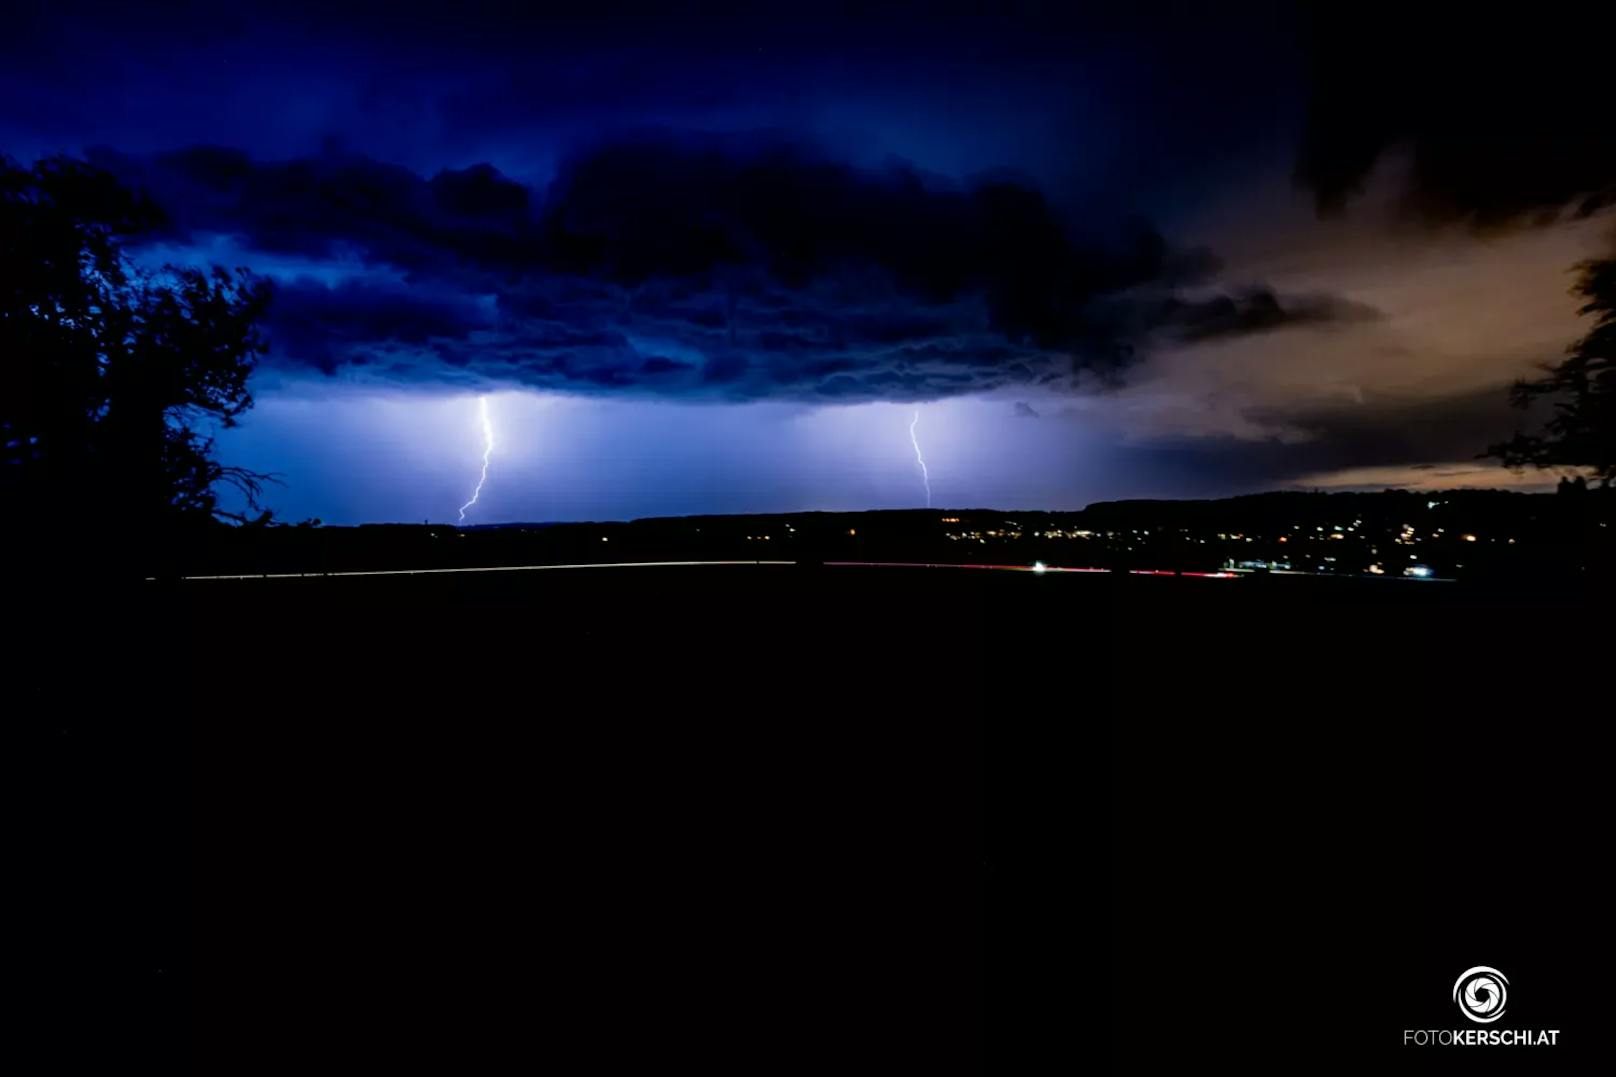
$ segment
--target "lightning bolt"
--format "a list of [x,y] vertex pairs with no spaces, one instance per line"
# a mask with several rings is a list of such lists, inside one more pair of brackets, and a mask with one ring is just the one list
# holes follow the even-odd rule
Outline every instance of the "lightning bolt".
[[494,445],[493,427],[489,413],[488,398],[484,396],[479,398],[479,411],[485,446],[482,458],[481,473],[470,499],[459,508],[458,524],[464,524],[467,509],[477,504],[482,489],[486,481],[490,456]]
[[916,427],[920,417],[920,413],[917,407],[909,428],[909,435],[922,476],[926,492],[926,504],[929,509],[932,504],[932,496],[929,478],[929,472],[921,451],[916,434]]

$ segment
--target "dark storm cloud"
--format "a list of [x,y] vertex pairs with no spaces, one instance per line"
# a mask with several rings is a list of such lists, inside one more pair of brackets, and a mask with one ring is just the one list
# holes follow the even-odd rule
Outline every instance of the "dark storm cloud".
[[1303,295],[1283,297],[1265,287],[1236,295],[1220,296],[1197,302],[1169,299],[1158,315],[1159,322],[1170,329],[1182,340],[1190,343],[1270,331],[1288,327],[1356,323],[1375,319],[1379,314],[1373,307],[1327,295]]
[[1616,139],[1611,136],[1609,52],[1616,21],[1607,6],[1591,4],[1572,10],[1545,3],[1505,15],[1455,5],[1357,4],[1326,4],[1315,10],[1312,29],[1312,84],[1307,128],[1298,158],[1297,177],[1314,191],[1322,208],[1338,208],[1362,188],[1372,168],[1389,150],[1407,148],[1412,168],[1409,207],[1429,220],[1469,219],[1493,227],[1569,207],[1584,214],[1616,200]]
[[1079,229],[1024,179],[994,175],[965,186],[944,182],[900,163],[861,169],[785,135],[686,136],[654,131],[597,144],[566,159],[546,191],[533,191],[484,164],[423,177],[403,167],[340,151],[265,163],[235,149],[200,147],[143,157],[94,150],[92,160],[148,192],[167,210],[169,243],[229,233],[249,249],[310,259],[356,261],[370,278],[332,288],[299,281],[286,288],[271,325],[278,359],[331,371],[388,356],[387,375],[429,380],[447,370],[542,387],[735,397],[924,398],[1030,383],[1056,386],[1083,377],[1115,377],[1155,338],[1195,340],[1362,317],[1363,309],[1324,297],[1282,298],[1258,287],[1230,296],[1177,298],[1175,289],[1200,283],[1216,264],[1202,251],[1179,251],[1142,222]]
[[1311,436],[1309,458],[1317,469],[1352,466],[1409,464],[1472,459],[1490,442],[1522,421],[1522,415],[1509,406],[1507,387],[1501,385],[1433,399],[1399,399],[1393,396],[1369,397],[1362,403],[1333,408],[1309,410],[1287,416],[1287,421]]
[[[1267,11],[1255,18],[1218,6],[1002,3],[986,6],[591,3],[572,5],[463,2],[452,5],[110,3],[105,0],[57,0],[51,4],[13,5],[0,40],[0,98],[27,103],[0,119],[0,139],[21,138],[39,149],[77,152],[96,141],[145,152],[204,141],[241,143],[273,157],[305,152],[327,134],[376,156],[418,167],[486,159],[526,168],[577,136],[648,122],[707,130],[816,125],[953,170],[1009,163],[1053,179],[1128,184],[1226,152],[1268,103],[1289,101],[1255,63],[1228,64],[1232,49],[1275,56],[1290,36]],[[1150,131],[1149,138],[1118,137],[1129,128]]]
[[455,294],[443,295],[381,283],[350,280],[331,285],[307,279],[282,282],[276,287],[265,325],[277,358],[290,357],[295,363],[311,365],[328,374],[347,362],[362,361],[362,355],[398,345],[420,347],[441,340],[464,340],[489,321],[488,313],[472,300]]
[[1229,489],[1280,485],[1331,473],[1379,468],[1413,468],[1439,462],[1478,461],[1480,451],[1522,423],[1522,415],[1509,406],[1507,384],[1433,399],[1366,398],[1364,403],[1252,415],[1256,419],[1287,427],[1301,436],[1263,441],[1230,438],[1185,440],[1181,445],[1167,444],[1139,452],[1157,467],[1214,478]]
[[195,147],[141,158],[106,149],[91,149],[88,160],[150,194],[168,214],[171,233],[182,238],[198,233],[228,233],[244,238],[254,249],[271,253],[332,257],[355,251],[368,260],[428,275],[480,269],[498,272],[532,268],[540,247],[527,189],[506,179],[487,166],[444,171],[427,180],[399,166],[338,152],[290,161],[258,162],[241,150],[219,147]]

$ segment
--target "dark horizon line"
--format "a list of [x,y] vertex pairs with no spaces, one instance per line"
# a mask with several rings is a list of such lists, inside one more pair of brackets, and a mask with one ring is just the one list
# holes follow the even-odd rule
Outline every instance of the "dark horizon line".
[[349,524],[318,524],[330,528],[391,527],[441,527],[461,531],[483,531],[509,529],[629,524],[704,519],[778,519],[792,517],[958,514],[1033,514],[1051,516],[1075,516],[1106,506],[1163,505],[1170,504],[1192,505],[1226,503],[1276,497],[1377,497],[1390,494],[1423,497],[1469,497],[1478,495],[1553,498],[1555,490],[1520,490],[1497,487],[1457,487],[1429,490],[1388,487],[1379,489],[1278,489],[1205,498],[1117,498],[1091,502],[1077,509],[966,507],[929,507],[858,509],[810,509],[769,512],[691,513],[622,518],[512,521],[499,523],[467,524],[434,521],[378,520]]

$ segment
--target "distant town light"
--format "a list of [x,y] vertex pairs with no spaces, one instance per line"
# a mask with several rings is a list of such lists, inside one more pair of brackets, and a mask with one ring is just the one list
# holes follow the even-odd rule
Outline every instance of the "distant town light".
[[1047,567],[1043,561],[1035,561],[1032,567],[1033,571],[1038,574],[1043,574],[1046,570]]

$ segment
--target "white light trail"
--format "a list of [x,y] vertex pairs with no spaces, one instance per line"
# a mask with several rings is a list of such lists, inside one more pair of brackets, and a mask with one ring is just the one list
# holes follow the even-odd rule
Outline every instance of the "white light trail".
[[929,472],[921,451],[916,434],[916,428],[920,415],[919,409],[917,407],[909,428],[909,433],[919,467],[922,475],[926,493],[926,505],[929,509],[932,504],[932,494],[929,479]]
[[[680,561],[553,564],[447,568],[404,569],[234,574],[178,577],[187,581],[228,581],[390,576],[403,576],[511,572],[564,571],[590,569],[733,566],[797,566],[799,562],[780,560],[724,560],[706,561],[686,560]],[[147,577],[145,582],[157,582],[156,577]]]
[[479,398],[479,410],[485,445],[480,476],[470,499],[459,508],[458,524],[464,524],[467,509],[477,504],[482,489],[486,481],[490,456],[494,445],[493,428],[489,412],[487,395]]

